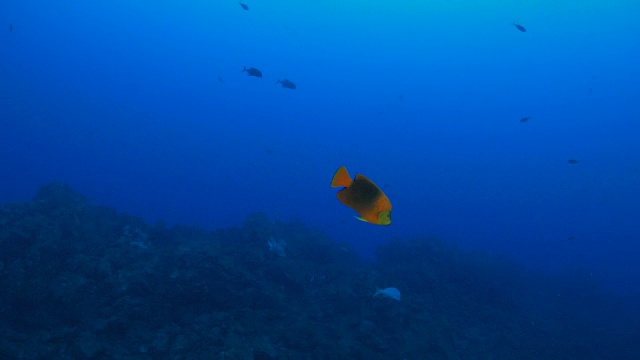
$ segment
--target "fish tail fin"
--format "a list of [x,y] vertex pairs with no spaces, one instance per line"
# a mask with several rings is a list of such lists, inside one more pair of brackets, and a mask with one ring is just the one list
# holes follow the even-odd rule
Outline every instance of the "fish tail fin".
[[353,181],[350,177],[347,171],[345,166],[341,166],[335,173],[332,180],[331,185],[331,187],[346,187],[350,186]]

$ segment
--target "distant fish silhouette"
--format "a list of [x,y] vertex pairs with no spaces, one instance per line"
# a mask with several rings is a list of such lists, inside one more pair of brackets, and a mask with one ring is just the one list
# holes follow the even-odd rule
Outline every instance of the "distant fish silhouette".
[[249,10],[249,7],[245,4],[241,2],[239,2],[239,5],[243,8],[241,9],[248,10]]
[[513,24],[518,30],[522,32],[526,32],[525,26],[524,28],[522,25],[521,25],[514,23]]
[[401,301],[401,294],[399,290],[397,288],[393,287],[388,287],[390,288],[380,289],[378,288],[375,292],[373,296],[374,297],[379,297],[392,299],[397,301]]
[[570,164],[578,164],[579,162],[579,160],[573,159],[569,159],[567,162]]
[[220,83],[224,83],[224,81],[222,77],[220,76],[218,76],[218,79]]
[[13,25],[11,24],[9,24],[9,31],[12,32],[13,30]]
[[282,79],[284,80],[279,80],[275,83],[277,84],[281,84],[283,88],[294,89],[298,88],[294,85],[296,84],[291,81],[286,79]]
[[525,123],[529,121],[531,117],[522,117],[520,120],[521,123]]
[[262,73],[260,70],[253,67],[248,68],[244,67],[243,68],[243,72],[247,72],[249,76],[260,77],[260,78],[262,77]]

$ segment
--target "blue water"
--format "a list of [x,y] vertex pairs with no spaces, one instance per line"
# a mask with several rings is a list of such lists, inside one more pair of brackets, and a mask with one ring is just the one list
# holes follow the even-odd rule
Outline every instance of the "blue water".
[[[93,201],[151,221],[195,225],[213,229],[240,224],[246,216],[260,211],[274,219],[297,219],[355,248],[364,258],[371,257],[376,247],[396,237],[435,236],[467,248],[506,255],[521,263],[543,271],[582,271],[617,290],[639,293],[640,257],[638,217],[640,210],[640,84],[639,3],[632,1],[402,1],[247,1],[247,12],[234,1],[24,1],[4,1],[0,7],[0,195],[0,202],[29,200],[40,185],[53,181],[66,182]],[[393,223],[387,228],[355,221],[355,212],[339,203],[329,183],[335,170],[342,165],[375,181],[393,203]],[[285,78],[296,82],[297,90],[284,89],[275,82]],[[264,78],[248,77],[243,66],[260,68]],[[528,31],[520,33],[512,23],[522,24]]]

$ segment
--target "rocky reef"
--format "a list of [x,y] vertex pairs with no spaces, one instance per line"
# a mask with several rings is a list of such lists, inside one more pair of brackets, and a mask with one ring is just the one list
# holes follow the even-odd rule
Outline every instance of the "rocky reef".
[[[640,359],[637,323],[630,323],[617,305],[598,285],[582,278],[554,279],[528,271],[508,261],[462,251],[436,239],[397,240],[380,248],[375,263],[362,262],[352,250],[299,223],[279,223],[259,214],[247,218],[243,226],[213,231],[181,226],[152,225],[109,208],[93,205],[65,184],[55,183],[42,187],[31,202],[2,205],[0,209],[0,357],[8,359],[119,359],[458,359],[518,358],[522,359],[583,358]],[[394,286],[402,291],[402,302],[373,296],[377,287]]]

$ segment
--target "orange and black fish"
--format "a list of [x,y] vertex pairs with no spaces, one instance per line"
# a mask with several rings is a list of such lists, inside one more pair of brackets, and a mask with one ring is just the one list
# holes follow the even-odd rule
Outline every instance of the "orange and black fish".
[[279,84],[278,83],[284,88],[292,89],[296,89],[296,85],[292,81],[285,79],[281,80],[279,80],[275,83]]
[[249,9],[248,5],[245,4],[241,2],[239,2],[239,5],[243,8],[241,9],[248,10],[249,10]]
[[260,77],[260,78],[262,77],[262,73],[260,70],[253,67],[248,68],[244,67],[243,68],[243,72],[247,72],[249,76]]
[[514,23],[513,24],[518,30],[522,32],[526,32],[527,30],[521,25]]
[[355,210],[360,215],[357,219],[370,223],[380,225],[390,225],[391,221],[391,213],[392,207],[390,201],[380,188],[365,176],[357,174],[354,180],[351,179],[345,167],[341,166],[334,175],[331,184],[332,187],[345,187],[337,193],[338,199],[345,205]]

